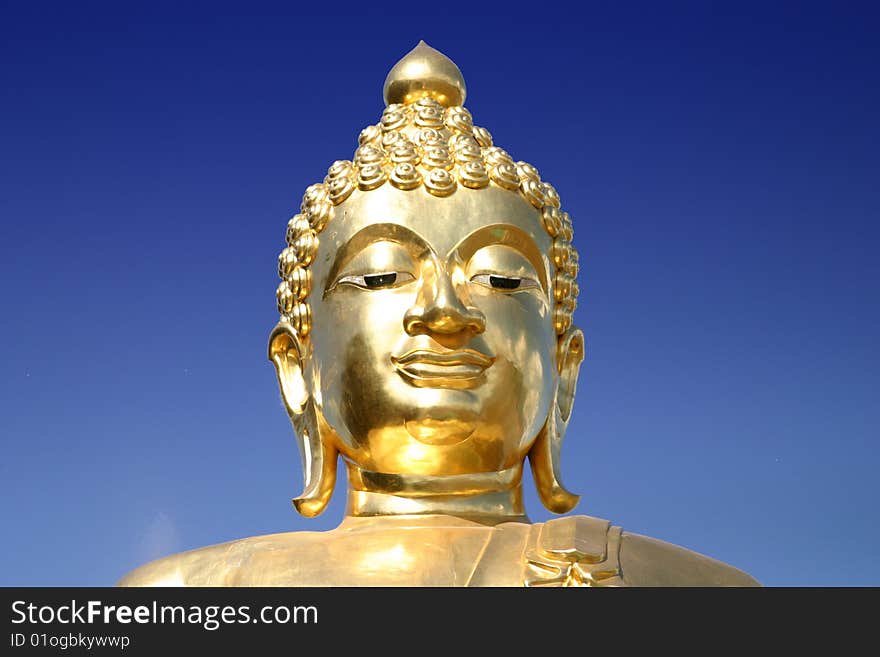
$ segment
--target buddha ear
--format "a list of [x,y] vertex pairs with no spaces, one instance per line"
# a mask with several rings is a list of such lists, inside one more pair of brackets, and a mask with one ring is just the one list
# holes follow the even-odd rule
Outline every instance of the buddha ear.
[[557,365],[559,373],[559,382],[547,421],[532,447],[528,456],[539,497],[546,508],[555,513],[565,513],[574,508],[580,497],[566,490],[561,480],[561,446],[570,418],[580,366],[584,357],[584,337],[579,328],[571,327],[558,341]]
[[567,428],[573,404],[580,368],[585,355],[583,332],[578,328],[572,326],[563,336],[558,345],[557,363],[560,379],[557,401],[562,420]]
[[269,340],[269,351],[268,356],[275,368],[281,394],[286,408],[291,418],[302,414],[308,399],[308,393],[303,372],[303,346],[299,337],[288,322],[281,320],[271,334]]
[[287,321],[281,320],[270,335],[268,352],[269,360],[274,364],[282,397],[295,431],[302,458],[304,481],[304,489],[300,496],[293,499],[294,506],[299,513],[307,517],[312,517],[321,513],[329,502],[335,484],[337,460],[337,452],[327,435],[329,431],[311,400],[303,371],[305,348],[303,341]]

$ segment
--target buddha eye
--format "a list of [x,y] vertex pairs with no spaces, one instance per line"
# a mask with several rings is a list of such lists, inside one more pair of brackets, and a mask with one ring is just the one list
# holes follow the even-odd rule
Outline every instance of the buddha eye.
[[515,277],[492,274],[477,274],[471,278],[471,281],[496,290],[507,292],[516,291],[538,287],[538,283],[532,279],[520,277]]
[[398,276],[396,272],[388,273],[372,275],[365,275],[363,279],[366,287],[373,289],[390,286],[396,282]]
[[365,289],[373,290],[397,287],[414,279],[413,275],[407,272],[382,272],[382,273],[355,275],[350,275],[342,277],[338,280],[338,284],[347,283]]

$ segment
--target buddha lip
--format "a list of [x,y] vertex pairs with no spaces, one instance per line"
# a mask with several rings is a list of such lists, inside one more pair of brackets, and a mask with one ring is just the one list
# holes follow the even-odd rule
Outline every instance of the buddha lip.
[[473,349],[465,349],[452,351],[414,350],[399,356],[391,356],[392,363],[399,371],[411,378],[421,380],[460,380],[475,379],[481,376],[485,370],[493,364],[495,359]]
[[398,357],[392,356],[392,360],[395,364],[404,366],[415,363],[421,363],[433,365],[472,365],[485,369],[492,365],[495,359],[480,352],[470,349],[440,352],[431,350],[412,350]]

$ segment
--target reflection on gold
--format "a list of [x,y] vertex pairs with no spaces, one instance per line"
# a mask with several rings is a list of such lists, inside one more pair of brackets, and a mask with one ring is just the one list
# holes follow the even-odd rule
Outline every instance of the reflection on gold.
[[294,506],[307,517],[321,513],[332,495],[340,454],[348,473],[347,515],[337,530],[256,537],[176,555],[135,570],[123,584],[183,583],[187,584],[296,585],[575,586],[751,584],[755,581],[732,567],[669,544],[625,532],[603,520],[574,515],[538,524],[530,524],[522,505],[522,467],[528,458],[541,501],[553,512],[568,513],[579,500],[561,484],[559,461],[584,351],[583,333],[571,323],[578,296],[579,257],[572,244],[573,226],[556,190],[529,163],[511,158],[464,108],[465,86],[460,70],[445,56],[422,42],[387,75],[384,91],[387,104],[378,122],[361,131],[352,159],[334,161],[322,182],[307,187],[299,211],[289,220],[277,268],[282,281],[275,292],[280,319],[269,340],[269,356],[302,451],[305,485]]

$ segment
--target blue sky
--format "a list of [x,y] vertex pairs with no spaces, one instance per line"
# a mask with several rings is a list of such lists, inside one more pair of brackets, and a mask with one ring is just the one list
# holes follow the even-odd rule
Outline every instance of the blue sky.
[[[880,208],[880,51],[878,11],[868,3],[587,3],[577,11],[553,4],[474,15],[349,13],[303,16],[293,3],[148,3],[4,3],[0,17],[0,293],[0,418],[4,585],[110,585],[134,566],[163,554],[256,534],[333,528],[343,516],[342,489],[319,519],[300,519],[289,504],[301,485],[299,456],[266,356],[266,340],[274,322],[275,259],[302,193],[335,159],[351,157],[359,130],[381,116],[381,86],[388,69],[421,38],[456,60],[468,82],[468,109],[515,158],[530,161],[555,185],[573,219],[582,265],[576,322],[586,332],[587,353],[564,455],[565,483],[583,496],[577,512],[610,519],[630,531],[668,540],[736,565],[769,585],[880,585],[878,352]],[[548,519],[527,481],[527,508],[533,520]]]

